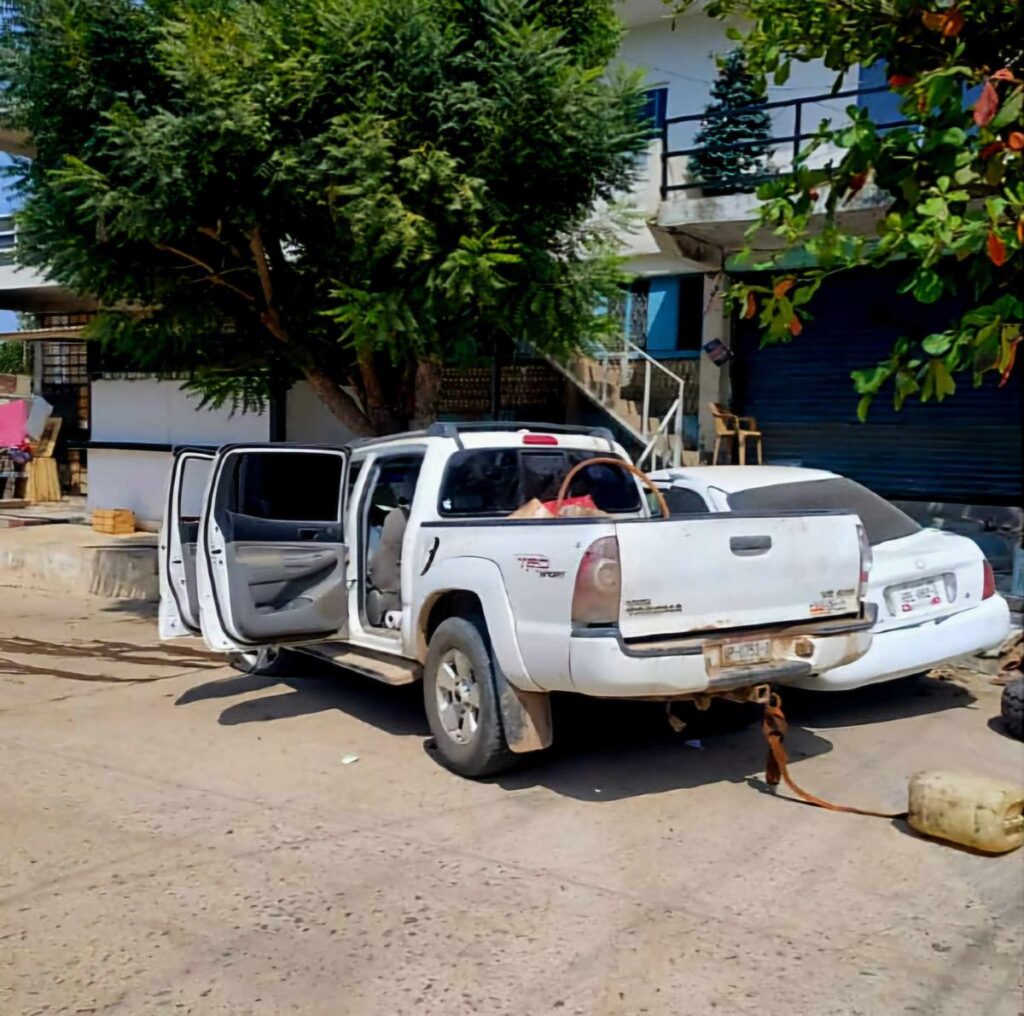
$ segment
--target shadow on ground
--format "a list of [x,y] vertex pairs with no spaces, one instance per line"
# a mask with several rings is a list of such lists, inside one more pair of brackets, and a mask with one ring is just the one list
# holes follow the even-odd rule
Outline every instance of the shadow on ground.
[[[222,667],[224,662],[220,655],[178,644],[141,645],[110,640],[50,641],[18,636],[0,638],[0,654],[13,654],[17,656],[46,658],[46,662],[36,663],[0,656],[0,675],[45,676],[87,682],[135,684],[164,680],[179,673],[181,669],[214,669]],[[65,664],[84,661],[134,666],[175,668],[175,674],[137,677],[126,677],[107,674],[84,673],[59,666],[50,660],[58,660]]]
[[[566,695],[554,697],[556,744],[551,750],[524,759],[519,769],[494,779],[498,785],[510,791],[542,786],[566,796],[589,801],[607,801],[720,782],[744,782],[765,789],[753,775],[763,773],[766,751],[757,708],[721,703],[705,714],[686,704],[676,704],[674,712],[688,723],[682,734],[670,729],[662,703],[610,701]],[[333,710],[343,712],[390,734],[423,737],[426,753],[436,759],[423,710],[420,685],[390,687],[311,658],[295,656],[290,674],[281,678],[241,675],[203,683],[183,693],[176,704],[278,691],[236,701],[225,708],[218,719],[223,725],[269,722]],[[959,708],[975,701],[969,691],[954,683],[919,677],[844,693],[785,692],[784,699],[790,727],[786,743],[792,763],[832,751],[832,743],[815,730],[885,721]]]

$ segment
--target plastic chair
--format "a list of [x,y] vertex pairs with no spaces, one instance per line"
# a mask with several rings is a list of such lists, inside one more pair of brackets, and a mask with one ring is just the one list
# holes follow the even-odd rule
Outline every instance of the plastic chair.
[[763,464],[762,432],[758,429],[756,418],[741,416],[732,413],[720,404],[714,402],[709,404],[715,427],[715,439],[712,464],[717,465],[722,439],[735,439],[738,447],[739,465],[746,465],[747,442],[752,439],[756,441],[758,464]]

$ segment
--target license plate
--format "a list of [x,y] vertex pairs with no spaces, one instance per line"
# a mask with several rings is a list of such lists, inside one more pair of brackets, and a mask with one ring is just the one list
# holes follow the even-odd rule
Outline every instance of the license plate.
[[772,657],[770,639],[723,643],[721,647],[722,666],[737,666],[770,661]]
[[896,615],[907,614],[943,604],[944,599],[939,578],[907,583],[890,587],[886,591],[886,597],[891,613]]

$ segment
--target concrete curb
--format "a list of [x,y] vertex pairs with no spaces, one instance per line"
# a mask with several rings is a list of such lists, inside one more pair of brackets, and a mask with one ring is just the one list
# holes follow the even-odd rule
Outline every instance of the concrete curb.
[[147,533],[124,537],[104,537],[82,526],[61,525],[8,530],[0,534],[0,585],[75,595],[94,595],[108,598],[155,601],[159,599],[156,539]]

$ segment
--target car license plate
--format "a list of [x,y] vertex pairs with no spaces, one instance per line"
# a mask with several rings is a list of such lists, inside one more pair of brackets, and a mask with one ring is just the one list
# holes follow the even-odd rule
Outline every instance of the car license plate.
[[927,608],[941,605],[944,601],[940,587],[940,579],[930,579],[923,581],[916,581],[889,587],[886,591],[886,597],[891,613],[898,615],[912,613]]
[[740,666],[754,663],[767,662],[772,659],[770,638],[739,642],[723,643],[721,647],[721,654],[722,666]]

